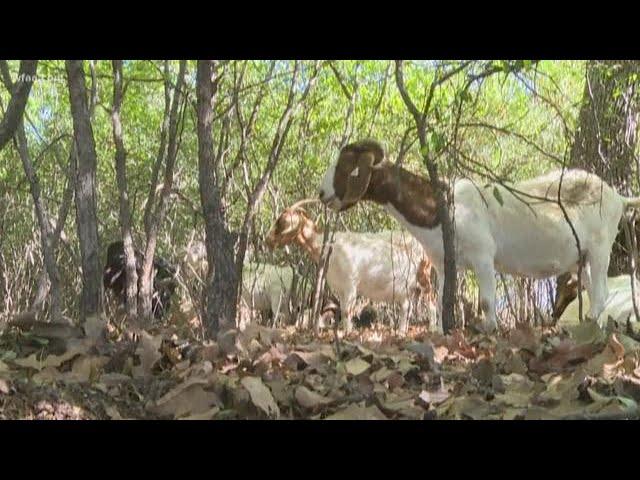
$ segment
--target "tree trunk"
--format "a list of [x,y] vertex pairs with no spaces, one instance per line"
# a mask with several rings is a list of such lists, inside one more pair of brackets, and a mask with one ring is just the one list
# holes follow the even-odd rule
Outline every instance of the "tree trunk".
[[101,282],[101,268],[99,256],[99,240],[98,236],[96,178],[97,158],[94,139],[87,102],[87,95],[82,61],[70,60],[66,62],[71,112],[73,119],[74,136],[78,155],[75,196],[76,210],[76,218],[81,256],[83,284],[80,307],[80,315],[83,322],[87,317],[100,313],[102,309]]
[[9,140],[13,137],[22,119],[29,95],[37,70],[37,60],[23,60],[20,64],[18,77],[13,85],[11,98],[4,116],[0,122],[0,151],[4,147]]
[[[442,232],[444,252],[444,279],[437,279],[443,282],[442,317],[442,325],[444,333],[450,332],[455,326],[455,315],[457,283],[457,273],[455,252],[454,219],[452,214],[453,198],[453,193],[450,188],[438,179],[437,165],[429,151],[426,135],[426,115],[435,89],[438,84],[435,80],[430,87],[430,91],[425,112],[421,113],[417,108],[407,92],[403,78],[402,61],[396,61],[396,83],[406,106],[414,118],[417,129],[421,152],[429,174],[430,183],[436,197],[437,206],[436,210],[439,221],[442,227]],[[441,83],[442,79],[437,82]]]
[[152,172],[150,186],[148,196],[143,215],[143,221],[146,235],[148,238],[151,226],[151,218],[156,196],[156,189],[158,182],[161,167],[166,156],[166,138],[170,123],[171,103],[171,98],[169,76],[169,63],[166,59],[164,62],[164,87],[165,107],[160,132],[160,141],[158,153]]
[[[159,228],[167,212],[168,200],[173,184],[173,173],[178,151],[178,135],[179,113],[182,100],[182,92],[186,70],[186,60],[181,60],[169,118],[168,143],[167,147],[163,186],[160,196],[152,216],[148,218],[147,233],[147,240],[139,282],[139,301],[138,305],[139,315],[146,323],[152,320],[152,312],[153,264]],[[155,190],[156,186],[151,184],[151,188]]]
[[44,263],[50,284],[51,301],[50,306],[50,317],[52,322],[57,322],[61,321],[61,309],[60,277],[56,262],[55,251],[52,244],[53,231],[48,220],[46,211],[41,198],[40,181],[28,151],[27,138],[24,130],[24,126],[21,121],[16,134],[19,153],[22,160],[24,170],[29,182],[40,233]]
[[[53,322],[58,322],[61,318],[60,278],[55,258],[55,250],[52,245],[52,230],[48,221],[47,214],[41,198],[40,182],[29,153],[23,118],[19,117],[15,140],[25,173],[29,183],[35,211],[40,231],[41,245],[46,272],[43,279],[39,280],[38,294],[34,303],[36,307],[42,305],[50,288],[51,295],[50,317]],[[10,91],[14,90],[14,84],[11,79],[9,70],[5,60],[1,62],[2,80]]]
[[200,195],[205,224],[205,243],[207,252],[208,270],[206,286],[206,324],[211,335],[215,336],[221,330],[232,328],[235,324],[237,301],[237,275],[234,259],[234,238],[229,230],[225,216],[225,210],[220,193],[220,187],[214,159],[212,130],[213,116],[213,105],[217,85],[212,81],[217,62],[208,60],[199,60],[197,68],[197,83],[196,87],[197,103],[197,125]]
[[[604,61],[590,60],[586,67],[586,81],[575,139],[570,152],[570,163],[572,167],[583,168],[598,175],[614,187],[623,195],[632,196],[632,176],[637,138],[639,107],[639,90],[637,86],[640,75],[640,61]],[[614,245],[608,274],[613,277],[628,272],[628,254],[624,248],[625,242],[623,230],[621,229]]]
[[119,217],[124,247],[126,291],[126,305],[127,317],[131,320],[137,318],[137,298],[138,290],[137,285],[138,279],[135,254],[131,229],[131,216],[127,183],[126,168],[126,153],[123,138],[120,111],[123,97],[122,60],[112,60],[114,78],[113,105],[111,115],[115,148],[115,162],[116,174],[119,196]]

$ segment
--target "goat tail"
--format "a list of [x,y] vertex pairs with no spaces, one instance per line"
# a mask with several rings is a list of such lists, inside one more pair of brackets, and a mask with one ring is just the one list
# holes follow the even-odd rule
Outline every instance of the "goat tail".
[[625,205],[625,210],[629,209],[630,208],[640,207],[640,197],[623,197],[624,207]]

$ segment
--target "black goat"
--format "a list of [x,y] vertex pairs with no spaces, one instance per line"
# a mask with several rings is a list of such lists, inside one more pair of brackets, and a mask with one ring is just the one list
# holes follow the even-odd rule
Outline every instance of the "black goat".
[[[175,291],[177,284],[175,279],[176,268],[163,258],[156,256],[153,263],[153,285],[152,308],[154,318],[161,319],[170,306],[171,297]],[[126,271],[123,241],[115,241],[108,246],[106,263],[103,274],[103,282],[105,290],[111,290],[121,303],[126,303]],[[139,276],[141,273],[144,255],[135,249],[136,269]]]

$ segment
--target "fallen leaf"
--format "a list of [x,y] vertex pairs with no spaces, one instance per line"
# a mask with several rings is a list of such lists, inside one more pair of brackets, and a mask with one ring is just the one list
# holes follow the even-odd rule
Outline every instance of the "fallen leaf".
[[509,332],[509,343],[514,347],[527,350],[535,354],[539,340],[535,331],[529,324],[519,324],[517,327]]
[[110,357],[102,356],[81,356],[73,362],[71,371],[78,382],[88,382],[96,378],[101,368],[108,363]]
[[84,323],[83,327],[86,337],[92,340],[94,343],[104,338],[108,322],[108,321],[104,315],[92,315],[87,317]]
[[241,379],[241,385],[249,392],[251,399],[254,405],[259,408],[269,416],[274,416],[279,419],[280,413],[279,408],[270,391],[264,384],[260,378],[248,376]]
[[419,369],[420,368],[416,365],[410,360],[406,358],[401,358],[397,363],[395,367],[402,375],[406,375],[410,371]]
[[564,369],[571,365],[583,362],[591,357],[599,351],[600,347],[592,343],[585,343],[577,346],[574,340],[566,339],[560,341],[554,348],[550,356],[546,358],[532,358],[529,363],[529,369],[534,372],[539,373],[545,373],[551,371],[559,371]]
[[374,372],[370,375],[370,379],[374,382],[382,382],[388,378],[388,377],[394,373],[392,370],[390,370],[383,366],[379,369]]
[[591,388],[587,388],[587,391],[594,403],[588,406],[585,410],[586,413],[610,414],[623,413],[638,414],[638,405],[635,400],[626,397],[616,396],[609,396],[601,395]]
[[616,378],[614,382],[614,388],[617,395],[632,398],[637,402],[640,402],[640,379],[632,376],[624,375]]
[[451,396],[451,393],[444,389],[439,389],[434,391],[428,391],[422,390],[419,396],[420,399],[426,403],[432,405],[430,404],[436,405],[441,403]]
[[397,395],[391,393],[387,395],[386,394],[386,398],[380,402],[383,407],[388,410],[395,411],[402,411],[402,410],[415,408],[415,398],[413,394],[409,394]]
[[299,386],[295,391],[295,399],[302,407],[312,409],[316,407],[321,405],[325,405],[332,402],[332,399],[323,396],[317,393],[312,391],[304,386]]
[[640,350],[640,342],[639,342],[628,336],[620,333],[616,334],[619,341],[623,346],[626,352],[635,352]]
[[61,379],[61,373],[54,367],[47,367],[36,373],[31,377],[31,381],[35,383],[40,385],[45,384],[49,384]]
[[140,357],[140,366],[134,367],[133,372],[136,378],[150,375],[153,367],[157,361],[161,359],[163,355],[159,352],[164,335],[160,334],[153,336],[143,330],[140,333],[140,340],[135,352]]
[[204,412],[190,415],[189,416],[180,418],[180,420],[211,420],[216,414],[220,412],[220,408],[216,406]]
[[133,380],[130,376],[119,373],[113,372],[111,373],[103,373],[99,378],[99,382],[107,386],[108,387],[118,385],[124,382],[127,382]]
[[270,346],[281,340],[283,336],[284,332],[283,330],[275,328],[269,328],[261,326],[259,333],[260,341],[266,345]]
[[204,386],[210,385],[211,379],[203,377],[193,377],[179,384],[172,389],[161,397],[156,403],[156,405],[161,405],[166,403],[176,397],[180,395],[186,390],[196,385],[206,385]]
[[393,372],[386,380],[386,385],[387,383],[389,390],[393,390],[402,386],[405,382],[404,376],[398,372]]
[[57,323],[44,323],[38,322],[31,331],[36,336],[52,339],[54,338],[58,339],[79,338],[83,335],[82,330],[78,327]]
[[17,356],[16,352],[15,352],[11,350],[7,350],[0,353],[0,360],[9,361],[10,361],[14,360]]
[[217,343],[213,341],[206,341],[203,345],[198,351],[196,356],[197,356],[198,361],[202,361],[207,360],[213,363],[220,356],[221,350]]
[[525,410],[524,415],[524,420],[558,420],[559,416],[545,408],[538,406],[531,406]]
[[223,406],[216,392],[205,391],[202,385],[198,384],[190,384],[187,388],[181,389],[179,393],[168,397],[166,396],[156,402],[157,403],[148,409],[155,414],[165,416],[171,415],[176,419],[182,417],[205,412],[213,406]]
[[367,362],[359,358],[355,358],[346,362],[344,366],[345,366],[346,372],[350,374],[355,376],[359,375],[369,369],[371,365]]
[[222,352],[226,355],[232,355],[237,353],[236,338],[238,334],[237,330],[233,329],[230,329],[225,331],[218,334],[217,341],[219,347]]
[[511,373],[517,373],[523,375],[528,374],[528,369],[527,365],[523,360],[519,353],[509,352],[510,353],[507,357],[507,359],[503,365],[504,372],[508,374]]
[[337,360],[336,359],[334,348],[330,345],[325,344],[311,343],[312,344],[300,345],[296,346],[296,351],[312,352],[316,352],[328,358],[333,361]]
[[486,418],[489,414],[494,413],[491,406],[483,399],[477,395],[473,395],[454,399],[453,404],[450,409],[450,412],[457,418],[469,418],[475,420]]
[[357,404],[350,404],[349,406],[327,417],[326,420],[387,420],[387,418],[380,410],[377,406],[373,405],[366,407],[361,406]]
[[291,405],[293,400],[293,395],[289,384],[282,380],[272,380],[265,382],[278,404],[282,405],[287,406]]
[[480,360],[472,367],[471,372],[472,376],[482,385],[487,386],[491,384],[493,376],[495,373],[495,366],[491,360],[485,358]]
[[[412,351],[416,353],[427,361],[430,369],[435,372],[440,372],[440,367],[439,362],[436,357],[435,349],[433,345],[430,341],[428,341],[421,343],[413,342],[407,346],[407,350]],[[446,347],[438,347],[441,349],[447,350]]]
[[542,406],[571,405],[577,400],[580,394],[577,388],[583,383],[585,376],[583,372],[575,372],[571,375],[564,374],[550,376],[544,391],[534,396],[532,400],[534,403]]
[[37,370],[41,370],[48,367],[58,367],[63,363],[73,358],[78,355],[83,354],[87,351],[88,345],[81,343],[70,346],[68,351],[61,355],[50,355],[41,360],[37,359],[37,353],[33,353],[28,358],[17,359],[13,360],[14,363],[25,368],[32,368]]
[[105,407],[105,413],[108,415],[110,419],[115,420],[123,420],[122,416],[120,414],[115,406],[110,406]]
[[598,326],[597,322],[586,321],[575,325],[566,327],[567,332],[568,332],[577,345],[605,343],[606,337],[606,333]]
[[313,368],[318,368],[322,366],[327,364],[330,360],[328,356],[321,352],[315,352],[293,351],[285,360],[285,364],[292,367],[295,369],[299,365],[299,361],[303,362]]

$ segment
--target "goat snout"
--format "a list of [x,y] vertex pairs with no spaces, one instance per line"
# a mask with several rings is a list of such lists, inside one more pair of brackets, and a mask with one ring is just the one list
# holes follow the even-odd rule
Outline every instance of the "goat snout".
[[329,196],[322,188],[319,192],[319,197],[322,203],[332,209],[337,210],[345,209],[345,205],[342,205],[335,194]]

